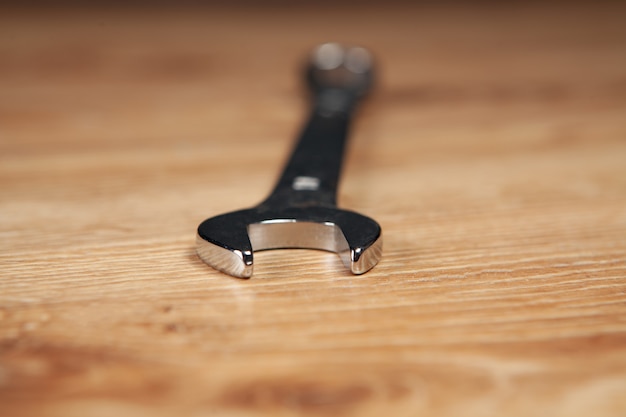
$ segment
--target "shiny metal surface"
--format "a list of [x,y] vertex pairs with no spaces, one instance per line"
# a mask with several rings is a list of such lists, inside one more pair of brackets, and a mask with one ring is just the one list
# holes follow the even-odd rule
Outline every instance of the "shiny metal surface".
[[306,72],[307,80],[312,92],[313,103],[310,117],[281,176],[270,196],[256,207],[224,214],[207,219],[199,226],[196,240],[198,257],[214,268],[236,277],[247,278],[253,274],[253,251],[282,248],[310,248],[336,252],[353,274],[365,273],[377,264],[382,254],[382,232],[377,222],[363,215],[336,207],[336,193],[350,120],[359,100],[370,90],[373,78],[371,54],[361,47],[347,48],[331,42],[315,49]]

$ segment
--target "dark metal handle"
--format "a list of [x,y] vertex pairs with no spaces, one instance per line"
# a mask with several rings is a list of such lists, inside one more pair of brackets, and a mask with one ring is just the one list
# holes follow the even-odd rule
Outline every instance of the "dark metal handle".
[[351,117],[359,99],[365,95],[371,86],[372,82],[371,60],[368,52],[361,47],[345,48],[337,44],[324,44],[317,49],[307,70],[307,80],[314,97],[311,115],[289,160],[274,190],[259,207],[308,207],[312,206],[335,207],[337,190],[344,150]]
[[318,98],[309,120],[301,134],[300,138],[274,190],[262,205],[273,206],[335,206],[337,190],[346,140],[349,128],[352,103],[341,106],[330,106],[326,103],[321,103]]

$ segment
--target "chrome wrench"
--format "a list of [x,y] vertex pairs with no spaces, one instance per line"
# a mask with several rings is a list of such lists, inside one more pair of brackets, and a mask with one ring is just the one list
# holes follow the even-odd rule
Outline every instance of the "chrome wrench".
[[241,278],[249,278],[253,271],[253,251],[282,248],[309,248],[337,252],[343,263],[354,274],[365,273],[377,264],[382,254],[382,235],[380,226],[372,219],[354,212],[336,207],[336,192],[350,120],[359,101],[370,89],[373,79],[371,55],[361,47],[346,48],[333,42],[316,47],[305,74],[312,93],[313,103],[310,117],[277,184],[269,197],[255,207],[228,213],[207,219],[198,227],[196,240],[198,256],[206,263],[220,271]]

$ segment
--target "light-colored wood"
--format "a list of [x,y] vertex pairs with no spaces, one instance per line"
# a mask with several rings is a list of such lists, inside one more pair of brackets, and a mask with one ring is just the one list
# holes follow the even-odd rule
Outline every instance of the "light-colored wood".
[[[239,8],[3,10],[0,15],[0,416],[252,416],[335,415],[358,416],[626,416],[626,7],[615,2],[595,5],[367,6],[298,6]],[[355,125],[340,191],[340,205],[372,216],[384,226],[384,260],[366,276],[350,276],[334,254],[302,250],[269,251],[257,254],[254,278],[248,281],[227,277],[205,266],[194,254],[194,229],[206,217],[255,204],[271,189],[306,111],[297,65],[310,46],[329,39],[368,45],[380,61],[380,84]]]

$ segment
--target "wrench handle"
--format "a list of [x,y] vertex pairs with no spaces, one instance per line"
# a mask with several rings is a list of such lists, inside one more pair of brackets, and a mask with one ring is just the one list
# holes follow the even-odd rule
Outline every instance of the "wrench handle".
[[356,100],[344,91],[337,90],[322,92],[318,95],[310,117],[302,132],[295,148],[278,182],[270,196],[261,205],[274,207],[295,206],[305,207],[314,206],[335,207],[337,190],[343,157],[352,111]]

